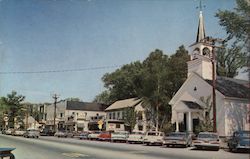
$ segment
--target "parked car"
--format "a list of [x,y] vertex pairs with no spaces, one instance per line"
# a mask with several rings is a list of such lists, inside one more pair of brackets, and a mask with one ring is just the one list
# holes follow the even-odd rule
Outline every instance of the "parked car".
[[12,135],[12,134],[14,130],[15,129],[10,128],[10,129],[5,130],[5,135]]
[[25,130],[14,130],[12,133],[13,136],[23,136],[25,132]]
[[39,138],[40,134],[39,130],[30,128],[31,129],[27,129],[25,133],[23,135],[24,137],[31,138]]
[[80,132],[79,139],[88,139],[88,136],[90,132],[86,131],[81,133]]
[[100,135],[101,132],[99,131],[93,131],[89,133],[88,138],[90,140],[97,140],[99,135]]
[[232,153],[233,152],[237,151],[241,149],[244,149],[249,151],[250,149],[250,131],[235,131],[232,136],[230,140],[229,138],[228,145],[229,149]]
[[116,142],[117,141],[122,142],[126,142],[129,135],[129,132],[127,131],[118,131],[111,133],[111,142]]
[[145,133],[139,131],[135,131],[130,134],[129,135],[127,141],[129,143],[143,143],[143,140]]
[[103,141],[110,141],[111,139],[111,132],[109,131],[104,131],[100,133],[98,137],[98,140]]
[[192,142],[192,135],[190,133],[182,132],[172,132],[168,134],[164,137],[163,145],[170,146],[182,146],[186,147],[191,146]]
[[164,133],[162,132],[154,131],[150,131],[146,133],[143,140],[143,143],[147,145],[152,145],[150,144],[154,145],[156,144],[158,145],[162,145],[163,143]]
[[59,138],[61,137],[65,137],[65,138],[69,137],[73,138],[74,134],[73,136],[73,133],[69,132],[62,130],[64,131],[58,131],[53,135]]
[[55,132],[49,129],[44,129],[40,132],[40,136],[54,136]]
[[199,136],[193,141],[193,146],[194,146],[198,149],[212,149],[219,150],[220,146],[220,142],[219,137],[217,133],[207,132],[201,132],[197,135]]

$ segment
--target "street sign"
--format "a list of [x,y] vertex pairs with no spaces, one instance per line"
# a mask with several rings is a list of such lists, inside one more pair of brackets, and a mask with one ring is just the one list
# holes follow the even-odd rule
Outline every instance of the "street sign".
[[6,122],[10,119],[8,117],[4,117],[4,121]]
[[100,120],[96,123],[98,123],[98,127],[101,131],[103,123],[103,122],[104,121]]

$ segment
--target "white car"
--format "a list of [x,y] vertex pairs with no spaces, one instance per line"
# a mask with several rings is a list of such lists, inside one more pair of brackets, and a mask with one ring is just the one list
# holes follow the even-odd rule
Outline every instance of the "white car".
[[22,130],[15,130],[13,133],[14,136],[23,136],[26,131]]
[[193,146],[194,146],[198,149],[207,149],[209,148],[219,150],[220,146],[220,142],[219,137],[217,133],[207,132],[201,132],[197,135],[199,136],[193,141]]
[[129,134],[127,131],[117,131],[112,133],[111,134],[111,142],[115,142],[118,141],[122,142],[126,142]]
[[149,133],[148,131],[144,137],[143,142],[143,143],[147,145],[154,145],[158,144],[156,145],[161,145],[163,144],[164,134],[163,132],[153,131],[149,131]]
[[98,139],[101,132],[99,131],[92,131],[94,132],[90,132],[88,135],[88,139],[91,140],[97,140]]
[[143,143],[143,139],[145,134],[143,132],[137,131],[139,132],[132,132],[131,135],[130,133],[128,138],[127,141],[129,143]]

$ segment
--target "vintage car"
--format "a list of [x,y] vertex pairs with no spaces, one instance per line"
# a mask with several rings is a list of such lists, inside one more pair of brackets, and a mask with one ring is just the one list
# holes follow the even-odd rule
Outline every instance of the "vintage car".
[[128,131],[116,131],[112,133],[111,134],[111,142],[118,142],[116,141],[122,142],[126,142],[128,137],[129,133]]
[[163,145],[170,146],[182,146],[186,147],[191,146],[192,142],[192,135],[190,133],[182,132],[172,132],[168,134],[164,137]]
[[127,139],[127,143],[143,143],[143,140],[145,133],[140,131],[136,131],[132,132],[130,135],[129,133],[129,137]]
[[14,130],[12,133],[13,136],[23,136],[26,131],[24,130]]
[[54,136],[55,132],[49,129],[44,129],[40,132],[40,136]]
[[162,145],[163,143],[164,133],[162,132],[154,131],[150,131],[146,133],[143,140],[143,143],[147,145],[156,145],[156,144],[158,145]]
[[79,138],[80,140],[84,139],[88,139],[88,136],[90,132],[86,131],[83,132],[82,132],[79,134]]
[[24,132],[23,137],[30,138],[39,138],[40,134],[39,130],[31,128],[27,129],[25,133]]
[[229,149],[231,152],[235,152],[239,150],[244,149],[249,151],[250,149],[250,131],[236,131],[232,134],[234,135],[228,140],[228,145]]
[[207,132],[200,132],[197,137],[193,142],[193,146],[197,148],[198,149],[212,149],[219,150],[220,146],[220,142],[219,137],[217,133]]
[[12,135],[12,134],[14,130],[15,129],[10,128],[10,129],[5,130],[5,135]]
[[110,141],[111,139],[111,132],[109,131],[104,131],[100,133],[98,137],[98,140],[103,141]]
[[53,135],[59,138],[62,137],[66,138],[69,137],[73,138],[74,137],[73,133],[62,130],[60,131],[58,131]]
[[98,140],[98,136],[99,136],[101,132],[99,131],[93,131],[89,133],[88,138],[90,140]]

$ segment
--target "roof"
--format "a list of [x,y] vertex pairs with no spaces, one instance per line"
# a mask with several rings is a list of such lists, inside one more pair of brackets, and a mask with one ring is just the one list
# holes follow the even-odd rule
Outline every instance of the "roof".
[[111,110],[120,109],[124,108],[131,107],[135,106],[141,102],[141,99],[135,98],[129,98],[131,99],[119,100],[110,105],[106,110],[107,111]]
[[104,111],[107,107],[107,105],[96,103],[81,102],[77,101],[66,101],[66,109],[69,110],[77,110],[92,111]]
[[[238,98],[249,99],[249,93],[250,91],[249,86],[249,82],[247,81],[236,79],[225,77],[218,76],[216,80],[216,90],[220,92],[225,96],[227,97]],[[205,80],[211,85],[212,85],[212,80]]]
[[191,101],[181,101],[190,109],[202,109],[202,108],[198,103]]

